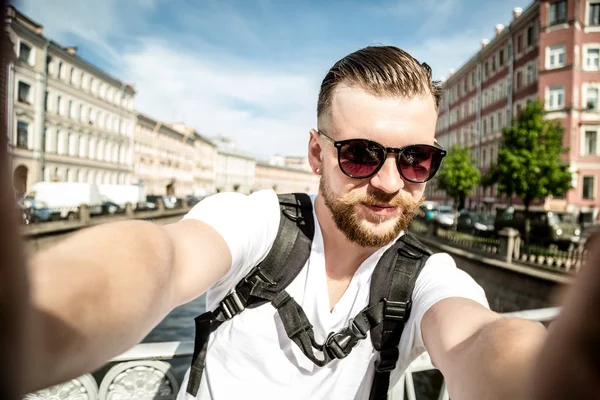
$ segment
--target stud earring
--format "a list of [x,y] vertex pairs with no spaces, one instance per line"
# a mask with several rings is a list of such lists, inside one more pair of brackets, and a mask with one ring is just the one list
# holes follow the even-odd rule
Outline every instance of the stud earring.
[[320,173],[320,169],[318,167],[315,172],[317,173],[315,174],[319,174]]

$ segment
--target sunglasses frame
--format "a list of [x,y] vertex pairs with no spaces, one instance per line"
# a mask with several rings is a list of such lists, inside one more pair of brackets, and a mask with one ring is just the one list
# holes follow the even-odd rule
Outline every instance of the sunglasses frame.
[[[412,183],[426,183],[434,177],[442,163],[443,159],[447,154],[447,151],[440,146],[436,140],[435,145],[421,144],[416,144],[410,145],[400,148],[386,147],[377,142],[371,140],[358,138],[337,141],[330,137],[321,130],[317,130],[317,132],[337,149],[338,163],[341,171],[347,176],[354,179],[367,179],[376,175],[383,166],[387,158],[388,154],[397,154],[396,159],[396,165],[401,178]],[[342,146],[356,140],[364,141],[381,147],[384,153],[383,160],[371,174],[362,177],[354,176],[346,172],[342,166],[341,161],[341,150]],[[416,181],[406,178],[402,172],[399,163],[400,157],[405,150],[416,146],[432,148],[440,152],[441,157],[440,162],[433,174],[427,179],[423,181]]]

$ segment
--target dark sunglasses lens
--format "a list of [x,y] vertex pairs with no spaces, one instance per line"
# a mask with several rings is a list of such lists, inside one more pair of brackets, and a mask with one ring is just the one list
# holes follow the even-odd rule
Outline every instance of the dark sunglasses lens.
[[384,157],[384,148],[375,143],[364,140],[353,140],[342,145],[339,151],[339,160],[340,166],[343,172],[352,177],[359,178],[363,178],[371,176],[380,166]]
[[417,183],[426,181],[432,178],[435,174],[440,165],[442,158],[442,151],[433,147],[416,145],[405,148],[398,160],[398,166],[401,174],[406,180]]

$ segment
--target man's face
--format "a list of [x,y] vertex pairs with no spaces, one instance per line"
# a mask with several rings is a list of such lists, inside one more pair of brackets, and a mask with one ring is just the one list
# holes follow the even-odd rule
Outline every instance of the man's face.
[[[422,201],[425,184],[408,182],[401,177],[396,164],[396,154],[388,154],[386,161],[378,172],[370,178],[356,179],[346,176],[339,168],[336,148],[324,139],[315,131],[311,131],[310,152],[309,158],[314,169],[320,169],[321,176],[319,194],[330,211],[337,228],[345,234],[348,239],[363,247],[381,247],[392,241],[411,221]],[[433,144],[437,117],[434,101],[431,95],[408,98],[377,97],[359,88],[339,85],[334,92],[330,114],[321,119],[319,128],[336,141],[348,139],[366,139],[377,142],[386,147],[402,148],[414,144]]]

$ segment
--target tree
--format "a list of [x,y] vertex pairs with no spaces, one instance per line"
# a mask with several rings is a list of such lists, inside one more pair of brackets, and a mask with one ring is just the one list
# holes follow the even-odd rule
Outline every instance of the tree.
[[453,198],[459,210],[464,208],[466,198],[471,195],[472,191],[480,183],[481,175],[475,164],[475,160],[471,156],[468,148],[463,148],[455,144],[450,150],[437,176],[438,187],[446,192],[449,197]]
[[525,241],[529,241],[530,222],[529,217],[529,210],[531,203],[535,200],[542,200],[551,195],[555,196],[564,195],[571,187],[571,175],[568,169],[568,164],[561,158],[569,150],[563,147],[564,130],[560,120],[546,120],[543,103],[537,100],[528,104],[511,126],[505,127],[496,165],[492,165],[490,174],[484,180],[487,185],[497,184],[499,193],[506,194],[509,198],[515,195],[522,199],[525,209]]

